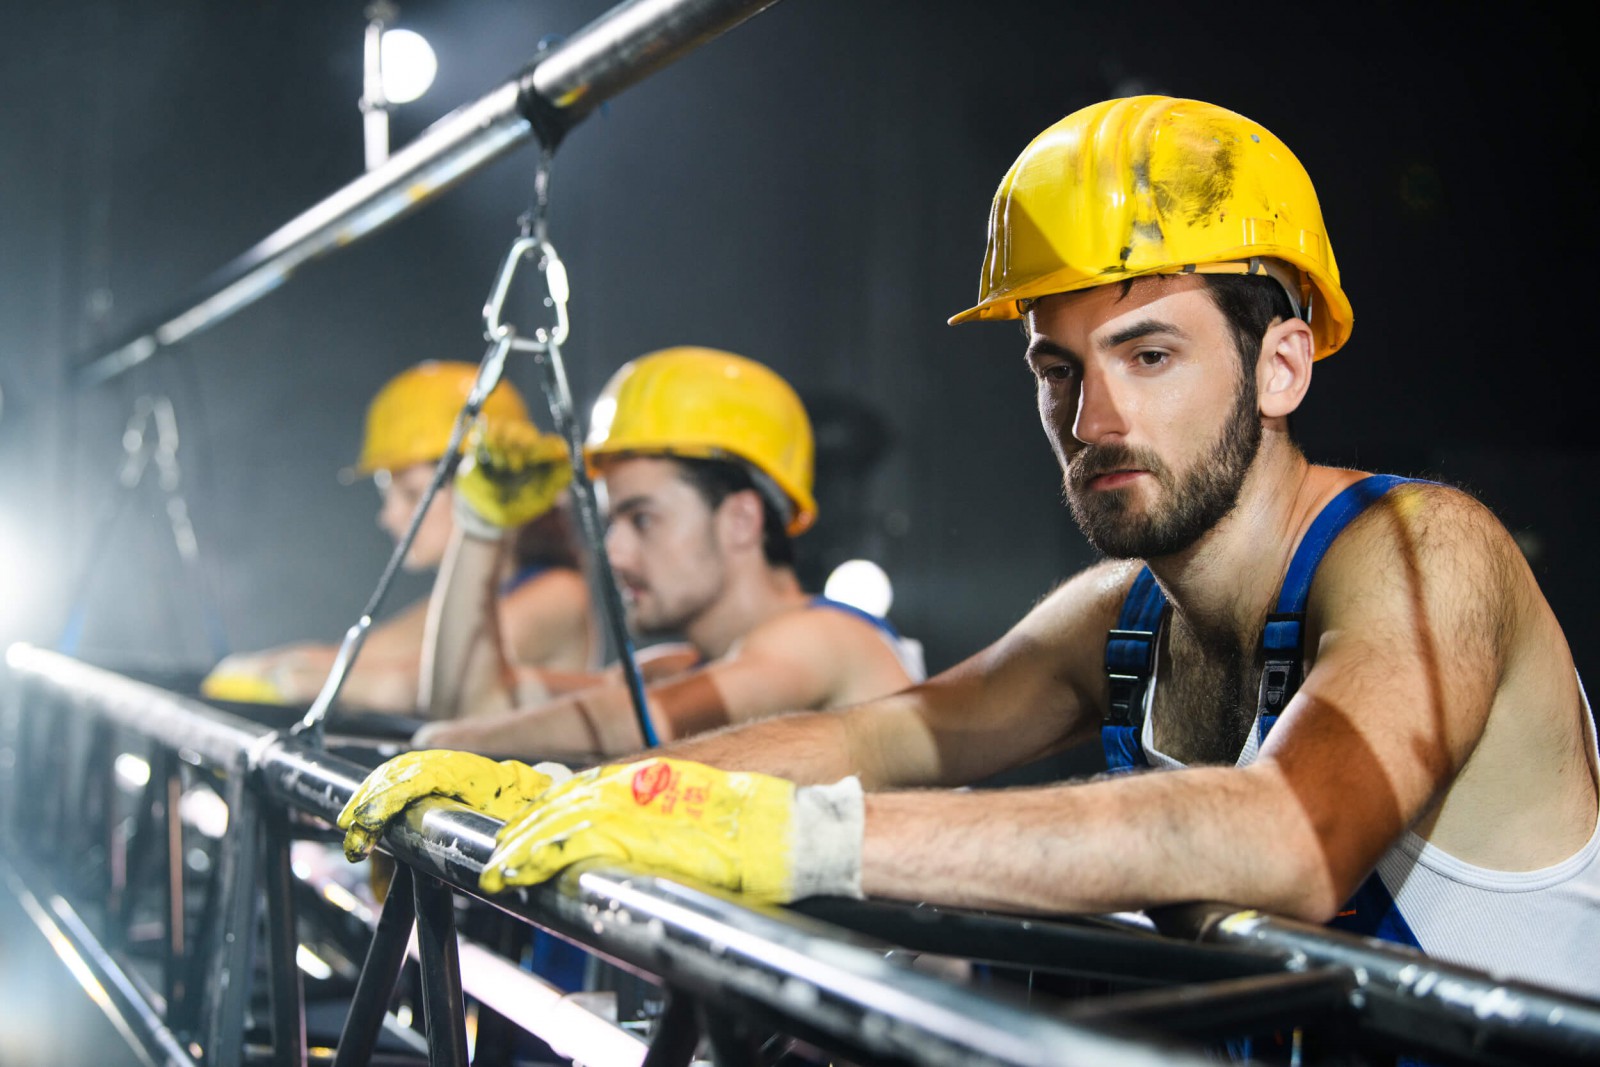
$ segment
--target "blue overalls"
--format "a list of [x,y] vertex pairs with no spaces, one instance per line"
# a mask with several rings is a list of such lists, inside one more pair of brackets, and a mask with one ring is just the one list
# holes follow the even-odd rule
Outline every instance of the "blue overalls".
[[[1325,552],[1350,521],[1396,486],[1416,480],[1389,475],[1372,475],[1346,488],[1319,513],[1292,558],[1274,611],[1268,615],[1261,641],[1263,669],[1258,705],[1258,737],[1263,742],[1303,678],[1303,625],[1310,586]],[[1147,566],[1137,576],[1124,602],[1116,628],[1108,634],[1105,663],[1111,695],[1101,736],[1109,771],[1120,772],[1150,766],[1140,742],[1147,691],[1154,671],[1157,637],[1167,600]],[[1378,875],[1374,871],[1330,924],[1335,929],[1421,948]]]

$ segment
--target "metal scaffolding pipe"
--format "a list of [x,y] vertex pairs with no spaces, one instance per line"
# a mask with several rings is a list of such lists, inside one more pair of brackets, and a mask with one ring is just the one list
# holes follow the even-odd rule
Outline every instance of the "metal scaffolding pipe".
[[[477,878],[493,849],[498,820],[440,798],[414,803],[383,837],[388,850],[414,870],[568,938],[629,968],[655,975],[720,1007],[784,1021],[883,1058],[927,1064],[1000,1064],[1031,1067],[1115,1062],[1135,1067],[1202,1065],[1203,1059],[1157,1040],[1135,1040],[1069,1024],[887,961],[880,952],[849,942],[841,931],[780,909],[753,909],[708,893],[605,864],[570,872],[546,885],[493,896],[478,896]],[[175,747],[193,750],[194,760],[226,771],[248,764],[260,795],[327,820],[335,818],[366,773],[358,764],[203,705],[44,650],[13,645],[6,661],[35,696],[45,695]],[[231,734],[233,751],[221,738]]]
[[100,384],[149,359],[163,347],[173,345],[229,317],[282,284],[302,264],[367,237],[534,136],[550,147],[601,103],[776,2],[772,0],[626,0],[579,31],[494,90],[444,117],[385,163],[320,201],[206,279],[177,307],[148,321],[114,343],[81,354],[72,361],[80,385]]
[[[797,1027],[790,1033],[823,1035],[876,1057],[925,1063],[1198,1063],[1196,1059],[1152,1041],[1133,1041],[1043,1015],[895,965],[833,927],[785,909],[751,909],[723,897],[603,864],[570,871],[545,885],[479,899],[568,938],[630,969],[648,972],[699,1001]],[[1600,1054],[1600,1004],[1438,961],[1414,952],[1292,921],[1213,905],[1152,911],[1161,931],[1277,961],[1283,972],[1320,971],[1329,981],[1307,981],[1300,991],[1319,1012],[1332,1006],[1335,971],[1350,977],[1349,1012],[1361,1029],[1403,1044],[1478,1062],[1594,1063]],[[365,774],[361,766],[191,701],[48,652],[13,645],[6,659],[23,684],[22,703],[43,699],[101,717],[185,751],[184,758],[229,770],[248,765],[257,795],[332,820]],[[413,805],[385,835],[384,845],[405,864],[473,897],[500,822],[442,798]],[[1180,970],[1202,970],[1226,981],[1205,991],[1131,994],[1121,1002],[1131,1016],[1169,996],[1239,1007],[1238,989],[1275,981],[1247,976],[1252,967],[1219,957],[1215,971],[1188,959]],[[846,922],[857,930],[872,930],[871,912],[887,906],[866,904],[868,918]],[[1125,950],[1136,955],[1151,940],[1145,926]],[[1040,924],[1019,923],[1016,936],[1038,935]],[[820,912],[835,918],[852,906],[841,902]],[[941,940],[936,929],[921,939],[930,950]],[[964,944],[975,931],[957,927],[955,941]],[[981,931],[992,939],[1001,932],[987,924]],[[985,956],[1004,960],[1004,945]],[[1136,962],[1133,973],[1153,977]]]
[[1457,966],[1387,942],[1345,934],[1308,923],[1217,905],[1194,905],[1163,910],[1155,915],[1163,931],[1212,943],[1249,948],[1278,956],[1296,968],[1346,968],[1360,977],[1356,992],[1374,1026],[1397,1038],[1423,1042],[1443,1051],[1506,1051],[1545,1063],[1600,1063],[1600,1005],[1524,982],[1501,978],[1465,967]]

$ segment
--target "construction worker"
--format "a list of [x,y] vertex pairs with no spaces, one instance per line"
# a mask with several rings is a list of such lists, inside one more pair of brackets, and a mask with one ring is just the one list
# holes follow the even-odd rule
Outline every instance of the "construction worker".
[[[475,636],[503,646],[506,659],[519,667],[581,672],[588,668],[593,644],[588,592],[563,510],[552,507],[496,539],[491,558],[499,605],[493,633]],[[456,419],[476,379],[477,367],[469,363],[428,361],[408,369],[387,382],[368,406],[361,454],[350,475],[373,477],[382,499],[377,523],[397,541],[403,536],[449,442]],[[433,714],[419,693],[428,604],[424,601],[409,605],[373,629],[341,692],[341,703],[354,709]],[[291,704],[309,703],[319,692],[338,649],[334,644],[300,643],[268,651],[233,655],[220,662],[203,683],[202,692],[215,698]],[[404,560],[405,569],[424,572],[441,566],[464,506],[447,483],[433,501]],[[524,441],[524,449],[560,449],[559,437],[538,434],[519,393],[503,381],[483,403],[480,432],[510,434]]]
[[[1059,587],[995,644],[919,688],[834,714],[782,717],[674,747],[667,758],[595,769],[556,786],[528,777],[481,883],[489,889],[541,881],[569,863],[597,855],[783,902],[815,893],[877,896],[1036,912],[1102,912],[1190,901],[1223,901],[1384,936],[1449,960],[1585,995],[1600,997],[1600,853],[1595,729],[1562,631],[1510,536],[1485,508],[1455,488],[1310,465],[1289,435],[1287,420],[1307,396],[1314,364],[1347,342],[1353,319],[1310,179],[1286,146],[1259,124],[1210,104],[1149,96],[1093,104],[1047,129],[1018,157],[995,196],[978,303],[951,320],[1024,319],[1041,421],[1062,466],[1067,497],[1084,534],[1109,558]],[[997,792],[948,790],[1099,734],[1113,769],[1159,768],[1081,783]],[[381,769],[345,812],[357,853],[384,812],[430,787],[420,774],[409,789]],[[417,754],[424,774],[469,770],[463,756]],[[486,780],[507,768],[470,764]],[[1426,266],[1425,250],[1394,250]]]
[[[606,490],[610,518],[606,547],[636,634],[681,637],[690,655],[652,661],[646,702],[659,737],[677,737],[794,708],[834,708],[896,691],[922,679],[921,646],[898,635],[884,619],[803,591],[794,573],[791,537],[811,527],[817,513],[812,494],[813,434],[803,405],[789,384],[765,366],[735,354],[681,346],[641,356],[616,372],[594,406],[586,459]],[[631,752],[645,742],[620,674],[599,685],[536,693],[541,702],[496,714],[475,713],[495,690],[493,674],[475,688],[477,707],[424,728],[415,743],[501,753]],[[452,561],[465,594],[460,606],[442,613],[435,673],[463,677],[451,657],[447,623],[489,610],[482,566],[462,553]]]

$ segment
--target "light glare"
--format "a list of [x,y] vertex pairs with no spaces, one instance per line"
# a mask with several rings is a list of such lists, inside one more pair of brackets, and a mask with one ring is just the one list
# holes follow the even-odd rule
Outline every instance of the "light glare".
[[414,101],[424,94],[431,85],[437,73],[437,61],[434,51],[422,36],[410,30],[396,29],[384,32],[381,41],[381,61],[384,97],[388,102],[399,104]]
[[887,615],[893,601],[892,583],[882,568],[872,561],[854,558],[841,564],[829,575],[824,588],[824,596],[855,607],[870,614],[882,617]]
[[148,783],[151,772],[148,762],[135,754],[124,752],[115,757],[113,768],[115,777],[119,783],[129,791],[136,791]]

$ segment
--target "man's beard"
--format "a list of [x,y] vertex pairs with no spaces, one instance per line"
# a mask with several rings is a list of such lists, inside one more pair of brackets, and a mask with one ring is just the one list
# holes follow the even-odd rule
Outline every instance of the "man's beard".
[[[1152,450],[1116,444],[1086,446],[1070,458],[1064,478],[1065,496],[1077,523],[1089,542],[1107,557],[1149,559],[1171,555],[1187,549],[1231,512],[1236,504],[1246,476],[1260,446],[1261,433],[1253,375],[1245,374],[1236,395],[1235,403],[1217,441],[1180,480]],[[1126,469],[1149,470],[1163,490],[1149,514],[1139,515],[1131,513],[1131,489],[1089,491],[1088,482],[1099,475]]]

